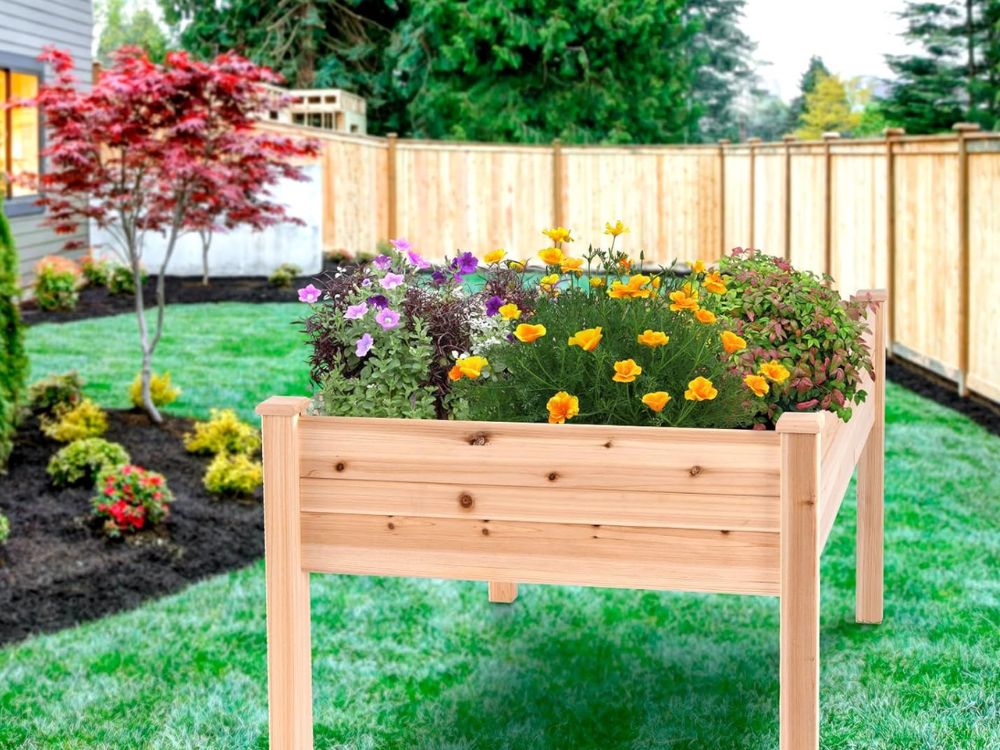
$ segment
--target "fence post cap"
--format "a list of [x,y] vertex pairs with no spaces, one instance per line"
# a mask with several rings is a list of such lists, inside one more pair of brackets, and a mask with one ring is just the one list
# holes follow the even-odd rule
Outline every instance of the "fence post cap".
[[295,397],[273,396],[256,406],[255,413],[264,417],[290,417],[302,414],[308,406],[310,399],[306,397]]
[[842,136],[839,132],[835,131],[829,131],[822,133],[822,140],[833,140],[838,139]]
[[906,134],[905,128],[899,127],[888,127],[883,130],[883,135],[887,138],[902,136]]
[[746,142],[749,144],[758,144],[762,142],[762,138],[755,136],[751,137],[749,137]]
[[819,411],[817,412],[806,412],[802,413],[786,412],[780,416],[775,428],[778,433],[797,434],[820,434],[825,426],[826,412]]
[[727,145],[731,143],[731,139],[727,138],[722,138],[717,141],[721,145]]
[[786,134],[782,136],[782,141],[785,143],[790,143],[796,141],[797,137],[793,134]]
[[884,302],[888,300],[888,291],[885,289],[861,289],[851,296],[851,301]]
[[952,130],[958,132],[974,132],[980,130],[980,126],[976,123],[964,122],[959,122],[952,125]]

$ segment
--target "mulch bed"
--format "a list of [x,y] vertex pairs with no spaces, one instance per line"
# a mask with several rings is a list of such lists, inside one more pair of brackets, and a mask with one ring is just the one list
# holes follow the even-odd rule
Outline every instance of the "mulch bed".
[[54,631],[129,608],[177,590],[194,581],[248,564],[263,556],[263,519],[260,489],[253,500],[219,500],[209,496],[200,483],[209,459],[186,453],[180,436],[190,429],[191,421],[167,417],[162,426],[153,425],[143,413],[111,410],[106,438],[124,445],[136,464],[164,474],[175,497],[169,517],[157,528],[141,532],[122,541],[107,541],[88,523],[92,488],[84,486],[64,489],[53,488],[45,471],[49,458],[60,446],[41,435],[36,419],[29,420],[19,431],[7,476],[0,476],[0,509],[11,521],[11,535],[5,547],[0,547],[0,644],[20,640],[32,634]]

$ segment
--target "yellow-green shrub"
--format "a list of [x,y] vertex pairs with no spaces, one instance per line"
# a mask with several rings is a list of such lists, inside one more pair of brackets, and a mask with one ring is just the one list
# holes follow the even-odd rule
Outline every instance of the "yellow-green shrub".
[[[153,374],[150,381],[150,388],[153,404],[158,407],[164,406],[176,401],[182,389],[172,386],[170,372],[165,372],[161,375]],[[143,408],[141,372],[135,378],[129,388],[129,398],[134,407]]]
[[217,454],[210,464],[203,478],[203,484],[210,493],[223,496],[241,496],[250,495],[262,484],[262,467],[261,463],[244,454],[232,454],[223,452]]
[[220,410],[212,408],[210,420],[195,423],[194,433],[188,433],[184,439],[185,447],[190,453],[211,454],[229,453],[236,454],[244,454],[256,451],[260,445],[260,438],[257,431],[253,426],[241,421],[233,410],[229,409]]
[[47,472],[56,486],[71,485],[82,481],[93,482],[103,474],[121,465],[128,464],[131,459],[125,448],[119,444],[95,437],[75,441],[65,446],[52,456],[47,467]]
[[59,442],[67,443],[86,438],[102,436],[108,429],[107,417],[96,403],[84,397],[75,407],[58,409],[51,415],[42,417],[41,424],[42,432],[48,437]]

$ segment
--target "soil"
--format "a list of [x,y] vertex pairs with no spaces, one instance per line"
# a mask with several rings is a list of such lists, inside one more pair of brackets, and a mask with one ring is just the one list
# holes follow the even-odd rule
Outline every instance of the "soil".
[[967,397],[959,396],[954,382],[942,378],[919,366],[900,359],[895,358],[887,361],[887,379],[966,416],[996,435],[1000,435],[1000,405],[974,394]]
[[35,419],[28,420],[18,433],[7,476],[0,476],[0,511],[9,517],[12,532],[6,545],[0,548],[0,644],[20,640],[32,634],[54,631],[126,609],[177,590],[194,581],[251,563],[263,556],[263,518],[260,489],[255,498],[243,500],[215,500],[200,484],[209,459],[186,453],[181,435],[190,429],[190,420],[167,418],[162,426],[155,426],[142,412],[108,411],[109,427],[106,438],[124,445],[135,463],[164,474],[176,499],[166,520],[158,526],[120,540],[106,540],[90,525],[89,512],[93,489],[87,486],[55,489],[44,470],[50,457],[61,446],[42,436]]

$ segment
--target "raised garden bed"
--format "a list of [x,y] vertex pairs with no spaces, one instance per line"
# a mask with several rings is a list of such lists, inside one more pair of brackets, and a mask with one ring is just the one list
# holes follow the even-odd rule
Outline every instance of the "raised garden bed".
[[165,474],[176,497],[167,520],[158,528],[138,534],[123,541],[106,541],[89,524],[89,500],[94,494],[92,487],[52,488],[45,470],[49,458],[60,446],[41,435],[36,421],[27,422],[18,433],[8,475],[0,477],[0,510],[10,518],[12,528],[9,542],[0,549],[0,644],[15,641],[36,633],[53,631],[133,607],[213,574],[237,568],[259,559],[263,552],[263,523],[259,496],[252,501],[214,500],[200,483],[209,459],[186,453],[180,436],[192,426],[188,420],[167,418],[162,428],[152,424],[144,414],[110,410],[107,438],[125,445],[134,461]]
[[882,620],[882,571],[884,396],[884,293],[875,292],[876,310],[870,313],[875,380],[865,379],[869,398],[846,424],[830,413],[785,413],[774,432],[757,431],[321,417],[305,416],[308,399],[275,397],[257,407],[264,424],[265,502],[269,659],[270,743],[277,750],[312,748],[309,573],[314,572],[487,580],[491,601],[513,601],[518,583],[566,584],[780,596],[781,601],[780,732],[782,750],[814,750],[819,747],[819,560],[854,470],[858,466],[857,621],[876,624]]

